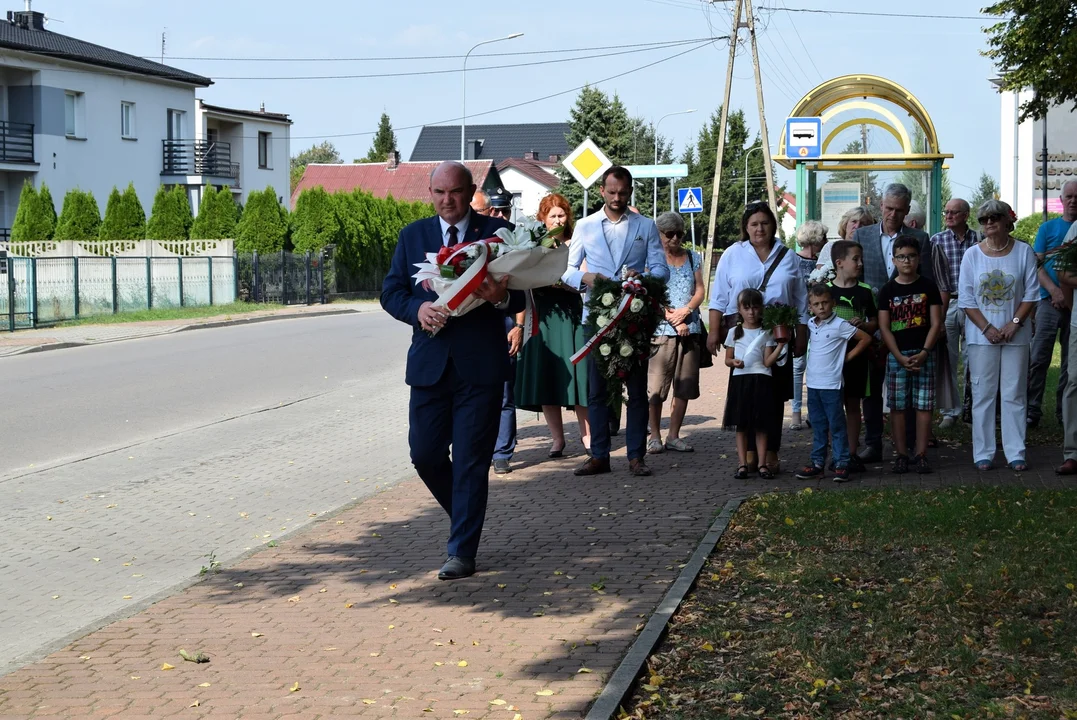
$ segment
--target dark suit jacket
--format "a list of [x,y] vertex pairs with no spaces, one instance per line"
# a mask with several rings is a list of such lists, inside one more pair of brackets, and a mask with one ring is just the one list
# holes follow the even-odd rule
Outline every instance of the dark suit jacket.
[[[863,246],[863,269],[860,279],[870,286],[876,295],[881,287],[888,281],[896,276],[896,272],[888,275],[881,245],[881,223],[856,229],[853,240]],[[920,258],[919,275],[935,281],[934,263],[932,259],[933,247],[927,234],[921,230],[905,227],[901,234],[916,238],[920,244]]]
[[[389,272],[384,281],[380,304],[391,316],[413,327],[413,336],[407,359],[406,382],[413,387],[435,385],[444,373],[448,361],[451,357],[456,369],[466,382],[474,384],[501,384],[509,378],[510,370],[505,327],[505,312],[485,303],[462,316],[451,318],[433,338],[422,329],[418,319],[419,308],[424,302],[437,300],[437,294],[416,284],[412,276],[417,270],[416,263],[426,262],[426,253],[439,251],[443,244],[439,218],[435,216],[411,223],[401,231]],[[460,242],[470,242],[491,237],[497,229],[512,226],[501,219],[480,215],[472,211],[466,234]],[[510,314],[524,309],[524,294],[520,291],[510,291]]]

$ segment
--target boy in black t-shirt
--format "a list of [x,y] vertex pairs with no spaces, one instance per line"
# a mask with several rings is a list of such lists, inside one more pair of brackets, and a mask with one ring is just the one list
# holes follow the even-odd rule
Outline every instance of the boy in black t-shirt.
[[[870,286],[857,280],[863,265],[862,259],[863,249],[859,243],[843,240],[833,243],[831,255],[835,268],[835,278],[830,284],[832,295],[835,302],[835,314],[869,335],[874,335],[878,327],[875,299]],[[861,424],[861,400],[868,394],[869,386],[868,379],[870,363],[866,353],[845,362],[843,370],[844,384],[844,402],[850,449],[849,471],[862,471],[866,468],[857,454]],[[855,341],[850,341],[849,351],[856,345]]]
[[918,274],[920,245],[917,239],[905,235],[894,239],[892,253],[898,276],[880,288],[878,299],[878,321],[883,340],[890,352],[887,369],[887,387],[891,412],[891,432],[897,454],[893,468],[894,473],[908,472],[908,462],[905,411],[912,408],[916,413],[916,453],[917,471],[923,473],[932,472],[925,458],[935,397],[935,371],[933,350],[943,324],[941,298],[936,283]]

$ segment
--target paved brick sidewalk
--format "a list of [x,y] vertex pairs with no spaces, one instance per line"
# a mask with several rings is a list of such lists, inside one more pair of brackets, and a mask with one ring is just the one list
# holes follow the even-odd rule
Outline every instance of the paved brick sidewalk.
[[[405,482],[314,526],[310,531],[252,557],[135,616],[109,626],[44,659],[0,679],[0,717],[173,717],[312,718],[346,716],[419,718],[576,718],[583,715],[727,498],[769,489],[788,490],[804,487],[786,472],[773,481],[733,481],[734,437],[718,430],[724,372],[708,371],[704,397],[691,405],[686,432],[698,450],[692,455],[663,454],[652,459],[655,478],[633,479],[626,474],[623,447],[614,454],[615,473],[585,480],[569,472],[579,457],[547,462],[543,428],[532,422],[523,428],[515,473],[494,481],[477,577],[452,584],[435,580],[448,523],[418,480]],[[1058,450],[1032,454],[1033,472],[1018,476],[1008,472],[975,473],[965,451],[949,450],[937,458],[935,475],[902,477],[904,487],[1014,483],[1035,487],[1060,487],[1050,469]],[[809,435],[790,433],[786,461],[794,464],[807,458]],[[207,652],[213,662],[198,665],[180,660],[179,649]],[[893,476],[872,473],[850,487],[893,483]]]
[[202,318],[115,323],[21,330],[12,333],[0,331],[0,357],[48,348],[95,344],[173,333],[204,326],[218,326],[222,324],[236,324],[269,319],[283,319],[337,312],[357,312],[380,311],[378,303],[349,303],[324,305],[296,306],[231,315],[221,315]]

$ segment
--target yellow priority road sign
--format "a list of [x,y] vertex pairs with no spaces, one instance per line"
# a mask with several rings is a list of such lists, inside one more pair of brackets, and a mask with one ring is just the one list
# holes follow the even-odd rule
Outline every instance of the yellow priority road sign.
[[591,139],[587,138],[562,161],[562,165],[585,189],[590,187],[594,182],[601,178],[602,174],[614,164]]

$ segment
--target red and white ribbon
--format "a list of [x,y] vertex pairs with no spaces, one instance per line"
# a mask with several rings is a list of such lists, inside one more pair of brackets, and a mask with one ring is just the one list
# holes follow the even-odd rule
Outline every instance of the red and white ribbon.
[[626,291],[623,295],[610,321],[585,343],[583,347],[571,357],[571,361],[574,365],[577,364],[591,352],[594,346],[608,334],[609,334],[619,321],[628,311],[631,303],[635,296],[631,293]]
[[459,246],[442,264],[449,265],[451,260],[467,252],[473,246],[478,246],[478,255],[468,269],[445,290],[437,299],[436,305],[445,307],[451,311],[455,310],[474,293],[488,275],[487,263],[488,265],[489,246],[484,242],[477,242]]

